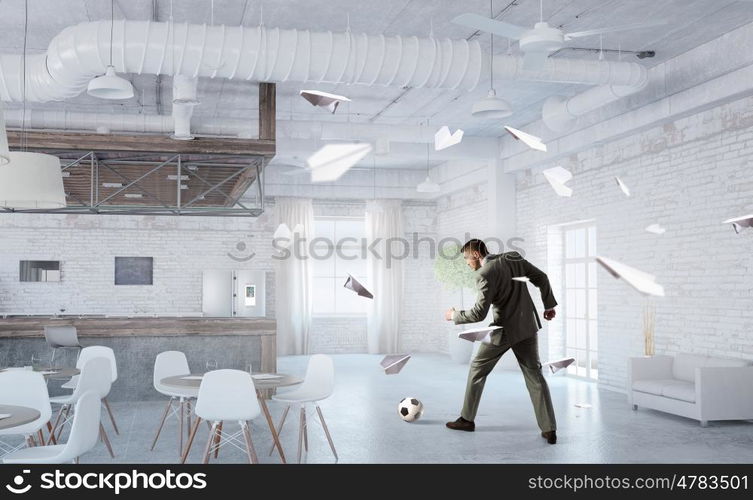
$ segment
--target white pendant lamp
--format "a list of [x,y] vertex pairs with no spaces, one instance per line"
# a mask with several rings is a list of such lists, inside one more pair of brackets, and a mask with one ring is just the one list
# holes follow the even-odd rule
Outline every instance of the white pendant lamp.
[[4,116],[4,111],[2,103],[0,103],[0,166],[8,164],[10,160],[9,152],[9,148]]
[[118,99],[127,99],[134,96],[134,90],[132,84],[127,80],[117,75],[112,61],[113,41],[114,13],[114,0],[111,1],[110,49],[109,62],[104,75],[98,76],[90,81],[87,88],[87,93],[94,97],[113,100]]
[[47,154],[15,151],[10,153],[10,162],[0,168],[0,207],[16,209],[56,209],[66,207],[66,202],[60,163],[59,158]]
[[[496,92],[494,89],[493,68],[494,46],[494,35],[490,32],[490,61],[489,65],[490,71],[490,89],[486,97],[481,99],[472,105],[472,116],[485,119],[497,119],[509,117],[513,114],[510,104],[505,100],[496,96]],[[490,0],[490,17],[494,17],[492,0]]]
[[420,193],[435,193],[440,192],[441,188],[440,185],[434,182],[430,179],[429,172],[429,146],[427,143],[427,156],[426,171],[427,175],[425,180],[421,183],[416,186],[416,191]]

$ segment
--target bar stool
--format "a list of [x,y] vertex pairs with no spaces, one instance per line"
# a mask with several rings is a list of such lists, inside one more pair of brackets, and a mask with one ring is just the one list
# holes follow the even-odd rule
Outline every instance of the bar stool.
[[79,350],[79,355],[82,348],[78,340],[76,327],[72,326],[44,326],[44,334],[46,342],[53,350],[50,365],[54,367],[54,361],[56,353],[58,349],[75,348]]

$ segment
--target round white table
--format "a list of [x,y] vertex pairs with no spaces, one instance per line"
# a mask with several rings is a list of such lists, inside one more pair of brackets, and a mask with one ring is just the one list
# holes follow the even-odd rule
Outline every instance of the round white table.
[[14,427],[26,424],[37,420],[41,415],[38,410],[28,407],[9,405],[0,405],[0,414],[10,414],[10,417],[0,419],[0,430],[8,429]]
[[[266,403],[265,394],[271,390],[281,387],[285,387],[299,384],[304,381],[301,378],[286,374],[276,373],[278,374],[252,374],[252,378],[255,386],[258,401],[266,419],[272,435],[275,447],[277,447],[282,463],[286,463],[286,461],[282,447],[270,413]],[[192,388],[199,389],[204,374],[189,374],[191,375],[172,376],[161,379],[160,383],[165,386],[180,389]],[[184,463],[186,459],[192,443],[190,438],[183,455],[182,462]],[[182,440],[182,429],[181,431],[181,442]]]

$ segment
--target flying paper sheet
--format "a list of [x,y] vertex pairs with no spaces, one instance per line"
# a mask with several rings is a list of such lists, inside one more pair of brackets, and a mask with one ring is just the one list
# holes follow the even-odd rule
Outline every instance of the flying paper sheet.
[[645,228],[646,231],[655,234],[659,235],[665,233],[666,229],[658,224],[651,224]]
[[350,102],[351,100],[344,96],[329,93],[315,90],[301,90],[300,95],[313,105],[326,108],[332,113],[334,114],[340,102]]
[[328,144],[323,147],[306,160],[311,170],[311,178],[312,182],[330,182],[339,179],[343,174],[371,152],[372,148],[371,144],[365,143],[354,143],[350,144]]
[[542,366],[548,366],[553,374],[563,369],[568,367],[570,365],[575,362],[575,358],[571,357],[548,362],[543,364]]
[[385,374],[390,375],[399,373],[409,360],[411,356],[403,354],[397,354],[395,355],[386,355],[380,363],[380,365],[384,368]]
[[539,137],[531,135],[521,131],[508,126],[503,127],[516,139],[521,141],[531,148],[539,151],[546,152],[548,147],[543,143]]
[[611,274],[616,278],[620,278],[625,281],[636,290],[645,295],[665,296],[663,287],[655,282],[655,276],[610,259],[602,257],[596,257],[596,261],[600,264]]
[[573,190],[564,184],[573,177],[571,172],[561,166],[557,166],[546,170],[542,172],[544,176],[554,190],[559,196],[571,197]]
[[631,194],[629,188],[623,183],[619,177],[615,177],[615,179],[618,185],[624,194],[629,197]]
[[524,276],[520,277],[513,277],[512,280],[523,282],[530,282],[530,280],[528,277]]
[[753,214],[744,216],[730,219],[723,221],[723,224],[732,224],[733,228],[738,235],[743,228],[748,228],[753,227]]
[[464,132],[462,129],[458,129],[453,133],[451,134],[448,126],[442,126],[435,134],[434,138],[435,146],[435,150],[438,151],[455,145],[461,142],[463,137]]
[[496,326],[490,327],[485,327],[466,330],[457,334],[459,338],[473,342],[480,341],[485,344],[491,344],[491,335],[496,332],[502,330],[502,327]]
[[360,296],[372,299],[374,298],[372,294],[359,282],[348,273],[348,277],[344,285],[344,287],[351,290],[356,292]]

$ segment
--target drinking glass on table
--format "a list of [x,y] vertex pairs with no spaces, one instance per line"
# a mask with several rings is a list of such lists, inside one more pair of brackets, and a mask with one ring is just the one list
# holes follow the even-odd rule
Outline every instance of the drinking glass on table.
[[207,360],[205,364],[206,373],[207,372],[217,370],[218,366],[218,364],[216,360]]
[[250,361],[246,366],[246,371],[250,374],[254,374],[253,365]]
[[46,368],[45,363],[45,359],[43,355],[37,354],[33,354],[31,358],[31,365],[33,370],[39,371],[45,368]]

